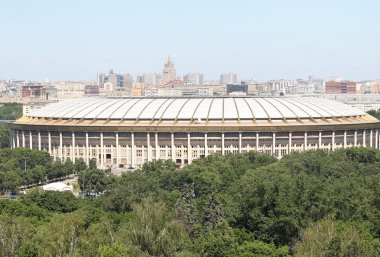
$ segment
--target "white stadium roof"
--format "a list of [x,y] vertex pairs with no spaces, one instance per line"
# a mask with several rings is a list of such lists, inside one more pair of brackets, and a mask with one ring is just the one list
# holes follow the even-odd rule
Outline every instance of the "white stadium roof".
[[366,114],[362,111],[341,103],[325,99],[313,98],[258,97],[198,97],[184,98],[186,97],[172,98],[168,98],[86,98],[74,99],[48,105],[40,109],[32,111],[28,116],[38,118],[69,119],[100,120],[210,120],[266,120],[322,118],[361,116]]

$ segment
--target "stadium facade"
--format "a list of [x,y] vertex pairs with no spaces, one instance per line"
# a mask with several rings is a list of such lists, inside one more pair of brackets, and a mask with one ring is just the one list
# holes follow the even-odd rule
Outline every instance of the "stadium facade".
[[379,129],[380,121],[361,111],[338,102],[316,98],[284,98],[220,97],[181,98],[124,98],[120,99],[92,98],[75,99],[49,105],[34,111],[11,124],[11,143],[13,148],[23,147],[48,151],[54,160],[73,160],[83,158],[88,164],[91,159],[95,159],[99,167],[139,167],[145,162],[158,159],[173,160],[177,166],[183,166],[196,160],[214,153],[241,153],[253,150],[273,155],[279,158],[292,152],[313,149],[324,149],[329,150],[357,146],[367,146],[379,149]]

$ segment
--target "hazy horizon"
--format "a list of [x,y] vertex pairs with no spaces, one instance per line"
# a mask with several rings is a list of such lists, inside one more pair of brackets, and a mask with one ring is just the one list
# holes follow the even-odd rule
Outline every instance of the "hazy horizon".
[[46,0],[35,1],[8,1],[1,4],[2,14],[0,18],[2,37],[0,44],[0,79],[51,80],[94,80],[98,72],[107,73],[111,68],[117,73],[129,73],[135,76],[144,73],[161,72],[166,56],[170,54],[175,64],[178,76],[196,72],[202,72],[207,80],[218,80],[221,73],[233,72],[238,74],[238,79],[255,79],[259,81],[274,79],[288,79],[307,78],[310,74],[317,78],[329,79],[332,75],[354,80],[380,79],[380,66],[378,62],[380,55],[380,32],[377,19],[380,1],[329,1],[325,0],[312,2],[299,0],[279,1],[214,1],[141,1],[75,1],[53,2]]

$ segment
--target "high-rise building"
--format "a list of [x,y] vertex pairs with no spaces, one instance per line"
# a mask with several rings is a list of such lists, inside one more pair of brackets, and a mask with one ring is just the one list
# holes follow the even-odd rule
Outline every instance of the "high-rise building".
[[110,71],[105,82],[108,82],[113,84],[113,87],[117,89],[121,89],[123,86],[123,76],[120,74],[116,74],[112,71],[114,70],[110,70]]
[[236,84],[237,82],[237,75],[234,73],[227,73],[225,74],[221,74],[220,77],[220,85],[222,86],[226,86],[228,84]]
[[183,78],[183,81],[186,86],[186,84],[195,85],[203,85],[204,78],[203,74],[199,73],[188,73],[190,74],[186,74]]
[[123,86],[126,91],[130,93],[132,90],[133,80],[133,76],[130,74],[124,74],[123,77]]
[[168,56],[167,60],[164,65],[162,76],[162,84],[165,85],[171,81],[176,80],[176,70],[174,64],[171,60],[170,56]]
[[158,74],[154,73],[144,73],[142,76],[142,83],[146,85],[156,85],[158,84],[159,76]]
[[106,76],[104,73],[98,73],[97,76],[97,85],[101,88],[103,88],[105,82]]

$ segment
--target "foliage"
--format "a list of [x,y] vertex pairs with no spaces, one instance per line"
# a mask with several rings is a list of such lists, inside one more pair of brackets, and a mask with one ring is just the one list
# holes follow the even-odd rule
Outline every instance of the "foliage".
[[46,153],[24,149],[0,149],[0,189],[18,192],[20,185],[37,185],[46,181],[64,178],[73,172],[79,174],[78,183],[85,193],[91,195],[101,193],[101,198],[78,198],[66,193],[33,191],[15,200],[0,200],[0,236],[9,235],[6,241],[0,241],[0,256],[180,256],[184,257],[205,256],[277,256],[378,256],[380,247],[380,151],[367,148],[347,148],[332,152],[312,151],[291,154],[279,160],[270,156],[254,152],[224,156],[217,154],[201,159],[178,171],[172,161],[153,161],[145,164],[141,169],[116,177],[92,166],[88,168],[83,160],[68,161],[61,163],[52,161]]
[[15,120],[21,117],[23,112],[22,105],[23,104],[15,103],[2,103],[0,107],[0,120]]
[[97,194],[102,192],[105,191],[107,183],[107,178],[105,173],[103,170],[91,168],[89,168],[80,172],[79,171],[79,176],[78,181],[81,191],[89,195],[89,194],[93,193],[97,193]]
[[6,124],[0,124],[0,148],[10,147],[10,130],[8,125]]
[[340,257],[351,256],[353,257],[380,256],[380,243],[379,239],[375,239],[359,224],[335,221],[333,217],[327,217],[327,218],[312,224],[305,229],[302,234],[302,240],[295,245],[296,252],[295,256],[308,256],[312,257],[323,256],[335,256]]
[[378,119],[380,119],[380,114],[379,110],[370,110],[368,111],[367,112],[367,113]]
[[237,252],[238,241],[236,236],[233,230],[227,223],[228,222],[223,221],[216,225],[215,229],[212,230],[200,237],[198,242],[198,246],[201,256],[208,257],[217,257],[232,256]]
[[100,254],[100,257],[128,257],[128,252],[124,245],[123,245],[120,243],[113,243],[112,245],[108,245],[102,246],[99,250]]
[[289,257],[288,251],[287,247],[285,247],[277,248],[273,243],[267,244],[263,242],[255,240],[250,242],[246,241],[237,248],[237,252],[235,256],[240,257]]
[[27,194],[26,196],[22,197],[22,201],[28,204],[32,203],[42,208],[50,211],[66,213],[71,212],[78,209],[79,203],[79,199],[74,196],[71,192],[43,191],[35,190]]
[[153,201],[152,198],[147,198],[139,205],[134,205],[134,210],[131,219],[118,234],[122,241],[129,242],[138,247],[139,251],[149,254],[151,256],[172,256],[176,253],[181,252],[184,247],[189,241],[188,235],[185,230],[183,225],[179,221],[175,220],[174,216],[166,206],[162,203]]

